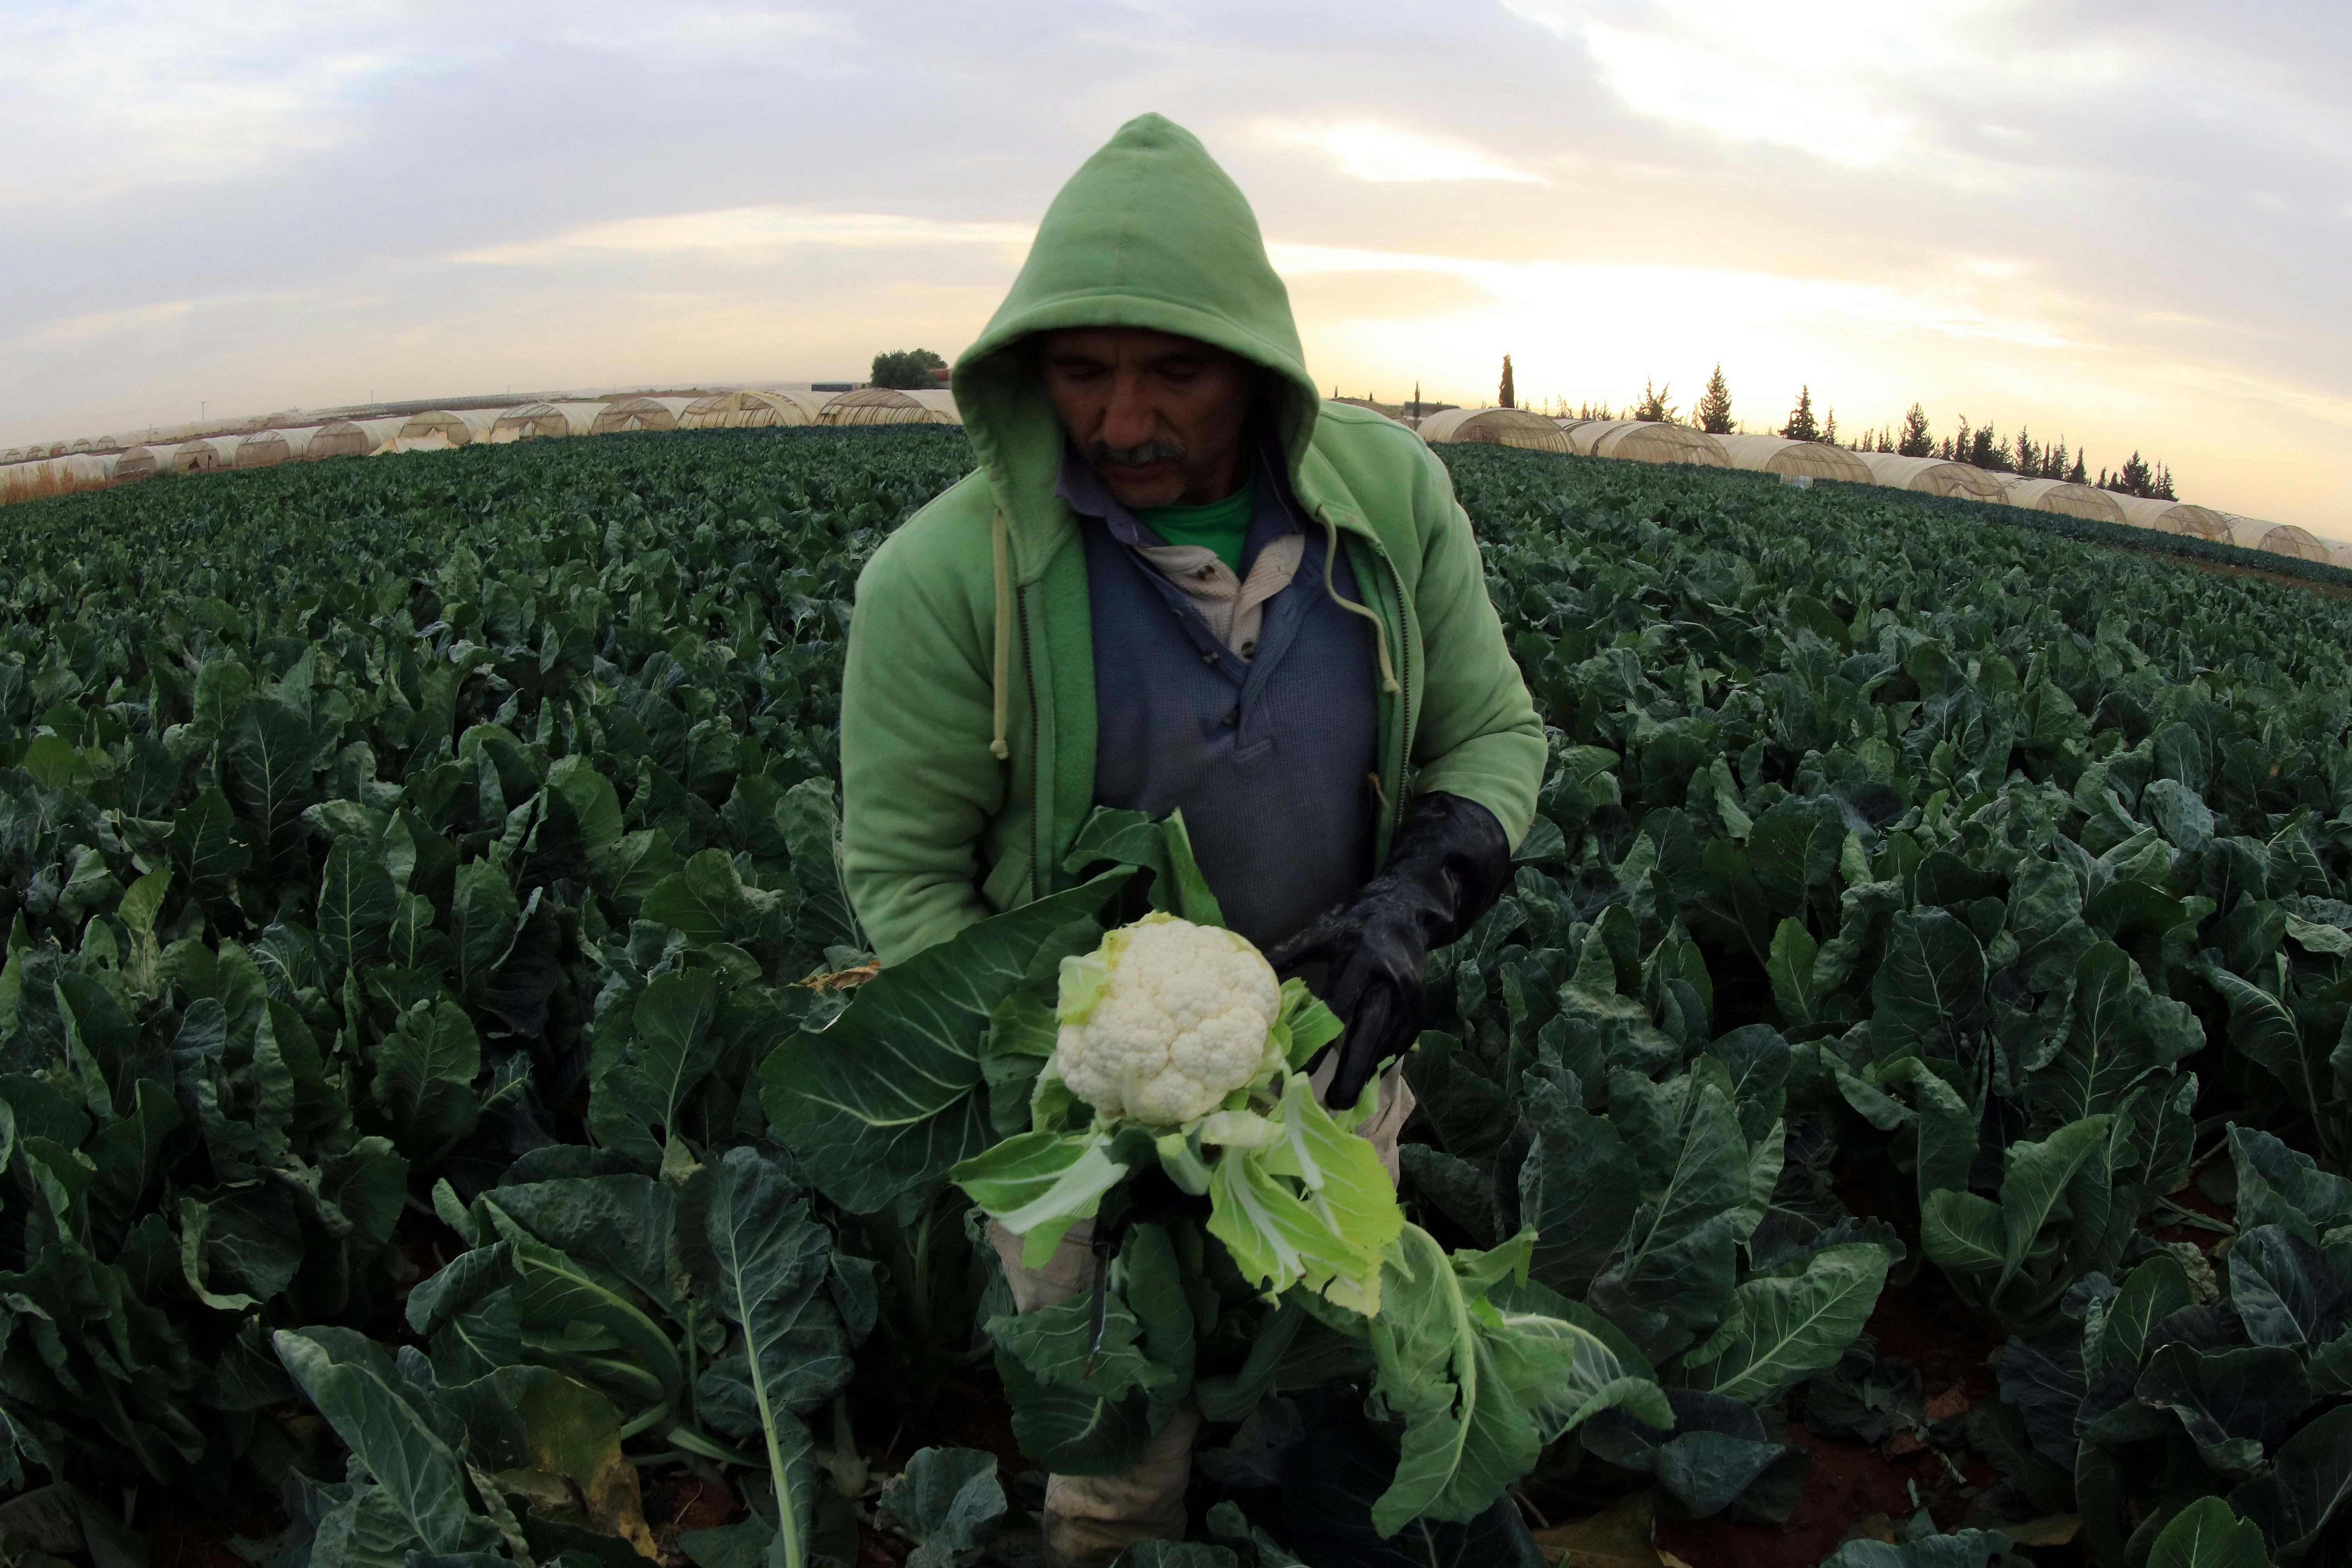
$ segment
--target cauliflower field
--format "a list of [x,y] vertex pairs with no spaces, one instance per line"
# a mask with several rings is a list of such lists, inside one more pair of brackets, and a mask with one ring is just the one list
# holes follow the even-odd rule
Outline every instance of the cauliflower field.
[[[970,464],[958,432],[804,432],[614,437],[190,478],[14,507],[0,553],[0,871],[10,931],[0,999],[0,1535],[12,1561],[394,1565],[1032,1562],[1036,1470],[1112,1468],[1186,1404],[1203,1414],[1191,1543],[1150,1559],[1205,1568],[1595,1558],[1704,1563],[2344,1563],[2352,1521],[2352,605],[2322,593],[2084,543],[2000,508],[1504,450],[1444,447],[1554,751],[1538,815],[1504,901],[1435,963],[1398,1194],[1294,1071],[1326,1034],[1312,999],[1241,964],[1198,1014],[1200,1078],[1137,1070],[1114,957],[1070,991],[1060,969],[1151,906],[1193,921],[1132,927],[1128,946],[1221,942],[1179,838],[1139,819],[1089,828],[1099,879],[857,985],[867,953],[834,869],[836,694],[850,585],[877,541]],[[1016,1320],[982,1220],[1021,1203],[1116,1234],[1100,1293]]]

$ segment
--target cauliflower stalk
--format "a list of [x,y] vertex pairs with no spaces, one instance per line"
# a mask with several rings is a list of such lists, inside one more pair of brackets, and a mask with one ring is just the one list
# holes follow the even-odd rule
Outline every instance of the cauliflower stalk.
[[1224,929],[1157,913],[1109,932],[1094,952],[1061,961],[1053,1051],[1037,1076],[1031,1100],[1032,1129],[956,1167],[950,1177],[1024,1243],[1028,1266],[1041,1267],[1072,1223],[1095,1215],[1104,1196],[1134,1172],[1156,1163],[1181,1190],[1211,1199],[1207,1228],[1270,1297],[1300,1283],[1337,1304],[1368,1314],[1377,1310],[1381,1258],[1402,1226],[1392,1187],[1371,1145],[1354,1131],[1377,1105],[1378,1084],[1369,1085],[1359,1105],[1334,1111],[1320,1105],[1301,1068],[1341,1031],[1338,1019],[1296,980],[1284,984],[1248,941]]

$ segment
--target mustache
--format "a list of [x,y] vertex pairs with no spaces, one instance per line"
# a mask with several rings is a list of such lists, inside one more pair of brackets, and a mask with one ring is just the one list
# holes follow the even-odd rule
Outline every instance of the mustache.
[[1087,455],[1094,464],[1118,467],[1142,466],[1163,462],[1183,462],[1188,455],[1181,445],[1169,441],[1154,439],[1129,447],[1117,448],[1099,441],[1093,443]]

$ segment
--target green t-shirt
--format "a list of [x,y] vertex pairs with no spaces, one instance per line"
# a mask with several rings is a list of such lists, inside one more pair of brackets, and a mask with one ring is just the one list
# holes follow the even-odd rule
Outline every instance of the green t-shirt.
[[1171,544],[1208,547],[1237,575],[1241,574],[1244,548],[1254,512],[1255,479],[1225,499],[1202,505],[1139,509],[1134,515],[1158,536]]

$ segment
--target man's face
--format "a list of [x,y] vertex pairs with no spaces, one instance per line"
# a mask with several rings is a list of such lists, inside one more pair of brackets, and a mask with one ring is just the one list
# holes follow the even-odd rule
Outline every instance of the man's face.
[[1199,341],[1141,328],[1064,329],[1045,334],[1041,356],[1045,386],[1063,426],[1118,500],[1130,509],[1220,500],[1238,488],[1243,471],[1243,445],[1252,390],[1251,370],[1241,358]]

